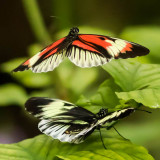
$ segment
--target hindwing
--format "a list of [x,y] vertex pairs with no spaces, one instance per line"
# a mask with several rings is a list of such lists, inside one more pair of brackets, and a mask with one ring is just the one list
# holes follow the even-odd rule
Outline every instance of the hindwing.
[[86,68],[87,67],[92,67],[102,65],[108,62],[113,59],[117,59],[122,58],[124,59],[129,58],[133,58],[137,56],[141,56],[146,55],[149,53],[149,49],[141,45],[135,43],[120,39],[107,36],[90,34],[78,34],[79,30],[78,28],[72,28],[69,33],[66,37],[62,38],[48,46],[44,49],[28,60],[23,63],[15,69],[13,70],[14,72],[27,70],[30,69],[34,72],[38,73],[51,71],[61,63],[65,57],[68,57],[71,62],[80,67]]
[[86,34],[79,34],[77,40],[73,41],[73,42],[69,47],[67,50],[67,55],[70,60],[75,64],[78,66],[83,67],[90,67],[102,65],[108,62],[113,59],[117,59],[122,58],[124,59],[129,58],[133,58],[137,56],[140,56],[145,55],[149,53],[149,50],[145,47],[135,43],[116,38],[112,38],[107,36],[98,35]]
[[25,106],[28,112],[29,112],[41,120],[38,125],[38,127],[40,131],[54,138],[54,139],[58,139],[63,142],[78,143],[82,142],[85,138],[93,132],[96,126],[94,125],[97,121],[95,115],[91,112],[81,107],[79,107],[71,103],[64,101],[56,99],[43,98],[33,97],[26,102]]

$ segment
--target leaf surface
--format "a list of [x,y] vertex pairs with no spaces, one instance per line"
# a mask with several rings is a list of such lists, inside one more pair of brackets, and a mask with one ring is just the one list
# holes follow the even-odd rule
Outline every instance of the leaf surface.
[[0,144],[0,159],[7,160],[52,160],[58,158],[66,160],[78,160],[79,158],[83,160],[91,160],[89,159],[97,160],[95,159],[114,160],[153,160],[153,156],[149,155],[146,149],[140,146],[132,144],[131,142],[115,137],[107,137],[106,134],[106,130],[104,133],[104,131],[101,133],[105,134],[104,142],[107,147],[107,150],[104,149],[101,142],[99,137],[99,133],[95,133],[91,136],[84,142],[80,144],[76,144],[62,143],[57,140],[54,140],[49,137],[45,135],[41,135],[31,139],[25,140],[21,142],[14,144]]
[[146,106],[153,108],[159,108],[160,106],[160,98],[159,100],[160,94],[160,65],[154,64],[143,64],[136,62],[132,62],[128,60],[119,60],[117,61],[113,61],[109,64],[108,64],[103,67],[106,71],[110,73],[110,74],[114,79],[116,84],[117,84],[121,87],[122,91],[118,92],[116,92],[117,97],[121,99],[122,99],[126,101],[132,99],[139,103],[141,103]]

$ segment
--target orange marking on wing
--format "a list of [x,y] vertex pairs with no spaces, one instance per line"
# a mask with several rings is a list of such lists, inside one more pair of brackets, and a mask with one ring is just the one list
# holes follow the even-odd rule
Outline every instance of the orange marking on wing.
[[[76,40],[71,44],[77,46],[83,49],[90,50],[88,51],[99,52],[97,50],[86,44],[79,41],[80,40]],[[90,43],[90,45],[91,45],[91,44]],[[92,44],[92,46],[93,46],[93,45]]]
[[46,56],[45,55],[44,59],[52,55],[57,52],[58,48],[55,49]]
[[[108,40],[105,36],[93,35],[79,35],[80,38],[88,42],[90,42],[97,45],[104,47],[102,48],[107,48],[108,46],[112,46],[112,44],[108,42],[104,41],[107,40]],[[101,36],[103,39],[100,39]]]
[[29,65],[29,60],[27,60],[27,61],[22,64],[24,65]]
[[53,51],[44,58],[46,58],[53,54],[57,51],[57,48],[56,48],[55,47],[61,43],[65,38],[66,37],[62,38],[48,46],[40,53],[40,56],[44,55],[46,53],[50,50],[54,48],[55,48],[54,50],[51,50]]
[[132,51],[131,47],[132,49],[132,45],[130,43],[126,43],[126,46],[120,51],[123,53],[127,51]]

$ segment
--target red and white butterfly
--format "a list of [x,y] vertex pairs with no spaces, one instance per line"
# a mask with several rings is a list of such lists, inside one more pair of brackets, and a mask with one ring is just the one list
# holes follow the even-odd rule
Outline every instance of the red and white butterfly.
[[72,28],[69,33],[66,37],[62,38],[48,46],[28,60],[23,63],[15,69],[13,70],[14,72],[27,70],[30,69],[34,72],[38,73],[51,71],[61,63],[65,57],[67,57],[76,65],[83,68],[97,66],[102,65],[108,62],[112,59],[114,59],[123,58],[123,59],[136,57],[137,56],[147,55],[149,53],[149,49],[145,47],[135,43],[126,41],[121,39],[113,38],[107,36],[90,34],[78,34],[79,30],[78,28]]

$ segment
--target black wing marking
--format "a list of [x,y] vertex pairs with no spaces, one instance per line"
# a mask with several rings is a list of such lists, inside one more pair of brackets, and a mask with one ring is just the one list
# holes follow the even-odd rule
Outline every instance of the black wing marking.
[[135,108],[127,108],[113,112],[109,113],[107,109],[101,109],[96,115],[89,111],[81,107],[80,107],[68,102],[56,99],[53,99],[41,97],[33,97],[28,100],[25,105],[27,111],[31,113],[36,117],[40,118],[41,120],[38,125],[38,127],[40,131],[54,138],[54,139],[58,139],[63,142],[76,143],[80,143],[94,131],[95,129],[100,127],[106,123],[107,123],[107,125],[112,123],[113,122],[123,118],[129,115],[134,111],[135,111]]
[[77,143],[81,143],[86,138],[94,131],[95,127],[95,126],[87,124],[80,124],[68,123],[64,121],[65,122],[57,122],[52,120],[48,120],[44,119],[43,121],[42,119],[38,125],[38,127],[40,130],[42,132],[49,136],[50,136],[55,139],[59,139],[62,142]]
[[109,59],[108,59],[102,55],[99,55],[96,53],[86,50],[83,49],[75,46],[70,46],[67,51],[67,56],[70,60],[71,62],[80,67],[84,68],[88,68],[105,64],[111,60]]
[[38,73],[43,72],[51,71],[52,70],[60,64],[63,60],[65,58],[66,50],[70,43],[67,41],[66,37],[64,37],[53,43],[49,45],[39,52],[29,59],[13,70],[13,72],[22,71],[30,69],[34,72]]
[[96,116],[91,112],[81,107],[79,107],[71,103],[64,101],[56,99],[45,98],[37,97],[32,97],[34,98],[30,98],[26,103],[25,106],[28,112],[41,119],[38,126],[41,132],[42,132],[54,138],[54,139],[58,139],[63,142],[78,143],[82,142],[87,136],[93,132],[96,126],[94,125],[97,121]]
[[120,39],[116,38],[112,38],[107,36],[90,34],[79,34],[77,38],[68,48],[66,53],[67,53],[68,58],[76,65],[82,67],[90,67],[102,65],[108,62],[113,59],[117,59],[122,58],[124,59],[129,58],[133,58],[137,56],[141,56],[146,55],[149,53],[149,49],[141,45],[135,43]]

